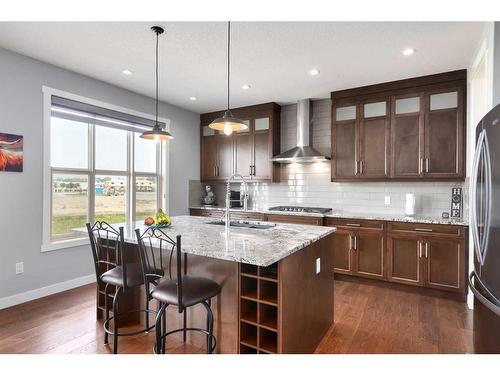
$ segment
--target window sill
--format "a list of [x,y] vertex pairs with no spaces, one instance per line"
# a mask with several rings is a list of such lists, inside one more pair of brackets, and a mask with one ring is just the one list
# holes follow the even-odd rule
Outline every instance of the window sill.
[[45,244],[42,244],[41,248],[41,252],[47,252],[64,249],[87,245],[91,244],[90,243],[88,238],[77,238],[75,239],[71,239],[54,242],[49,243]]

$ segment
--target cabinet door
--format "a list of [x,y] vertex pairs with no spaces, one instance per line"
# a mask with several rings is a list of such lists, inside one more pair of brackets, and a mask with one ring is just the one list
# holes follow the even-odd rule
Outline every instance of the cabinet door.
[[438,239],[432,238],[425,241],[424,246],[425,272],[425,286],[439,289],[443,289],[455,291],[464,289],[465,278],[464,259],[464,253],[463,242],[459,240],[443,239]]
[[353,264],[351,255],[352,251],[353,241],[351,232],[341,230],[337,230],[332,238],[333,238],[333,255],[334,271],[338,273],[347,274],[352,274]]
[[389,100],[373,101],[361,104],[361,118],[359,126],[359,138],[360,156],[359,173],[362,178],[384,178],[388,176],[389,138],[389,127],[388,114]]
[[358,171],[358,146],[357,105],[348,105],[350,106],[338,107],[333,109],[334,122],[332,128],[332,144],[334,148],[332,158],[332,179],[352,178],[357,177]]
[[420,256],[420,242],[418,237],[414,236],[387,236],[387,248],[388,280],[400,283],[414,285],[423,285],[422,276]]
[[354,261],[355,265],[354,269],[354,273],[359,276],[381,279],[385,279],[384,255],[385,251],[384,240],[384,236],[383,232],[369,232],[359,231],[355,233],[354,246]]
[[234,169],[234,136],[227,136],[219,131],[217,143],[218,149],[218,158],[217,179],[225,180],[230,177],[233,173]]
[[203,126],[201,130],[202,134],[201,139],[201,181],[208,181],[216,179],[217,169],[216,171],[217,163],[217,135],[215,130],[211,129],[207,126]]
[[424,98],[418,94],[413,96],[401,96],[392,98],[391,115],[391,175],[396,178],[417,178],[423,175],[422,164],[423,159],[424,121],[423,109],[421,103]]
[[253,132],[254,130],[254,146],[253,169],[253,174],[252,178],[257,179],[271,179],[272,175],[271,160],[272,156],[270,138],[270,117],[265,117],[263,118],[256,118],[254,121]]
[[453,178],[464,176],[464,151],[464,132],[463,105],[463,94],[461,89],[442,91],[427,93],[425,98],[426,102],[425,127],[425,176],[430,177]]
[[246,178],[250,178],[251,174],[252,156],[252,126],[249,119],[243,121],[248,125],[248,129],[243,130],[235,132],[234,136],[235,148],[235,173],[239,174]]

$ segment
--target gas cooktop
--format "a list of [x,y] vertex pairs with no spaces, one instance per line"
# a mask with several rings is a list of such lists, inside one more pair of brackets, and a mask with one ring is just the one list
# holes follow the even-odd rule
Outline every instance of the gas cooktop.
[[332,210],[333,209],[329,208],[307,207],[293,206],[275,206],[277,207],[272,207],[268,209],[271,211],[278,211],[291,212],[306,213],[310,213],[325,214],[331,212]]

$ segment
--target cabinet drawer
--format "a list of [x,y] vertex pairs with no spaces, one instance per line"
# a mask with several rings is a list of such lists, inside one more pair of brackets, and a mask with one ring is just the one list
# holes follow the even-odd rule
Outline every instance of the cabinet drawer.
[[190,209],[190,215],[193,216],[213,217],[222,217],[224,213],[224,211],[220,210],[212,210],[206,209],[208,210],[202,209]]
[[384,221],[367,220],[351,219],[346,219],[328,218],[328,216],[325,220],[325,225],[328,226],[336,227],[340,229],[347,229],[352,230],[357,229],[384,230]]
[[250,212],[231,212],[230,214],[231,220],[251,220],[264,221],[265,219],[265,215],[260,213]]
[[462,226],[439,224],[427,224],[411,223],[389,222],[388,225],[388,231],[392,233],[402,233],[406,234],[413,233],[428,236],[434,236],[436,235],[450,237],[463,238],[466,228]]
[[321,217],[297,216],[299,215],[279,215],[267,214],[267,220],[271,222],[276,222],[297,224],[314,225],[323,225],[323,218]]

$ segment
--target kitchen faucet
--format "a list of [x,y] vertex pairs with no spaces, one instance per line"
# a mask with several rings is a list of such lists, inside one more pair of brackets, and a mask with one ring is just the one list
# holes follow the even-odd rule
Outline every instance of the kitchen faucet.
[[[243,186],[246,192],[246,190],[247,184],[245,178],[239,174],[234,174],[229,177],[227,181],[226,200],[225,221],[226,234],[227,233],[229,233],[230,221],[230,193],[231,191],[230,184],[234,178],[238,177],[242,180]],[[244,208],[243,206],[244,211],[247,211],[248,200],[248,196],[245,192],[244,197]]]

